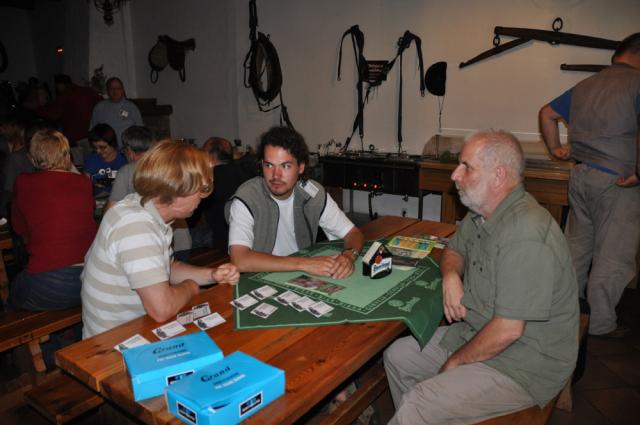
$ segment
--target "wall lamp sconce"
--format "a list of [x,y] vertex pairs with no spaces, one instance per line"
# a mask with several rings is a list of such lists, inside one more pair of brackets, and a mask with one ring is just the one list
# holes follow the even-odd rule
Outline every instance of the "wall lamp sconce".
[[103,18],[106,25],[111,26],[114,22],[113,15],[119,11],[121,6],[126,0],[94,0],[94,4],[96,8],[99,12],[103,14]]

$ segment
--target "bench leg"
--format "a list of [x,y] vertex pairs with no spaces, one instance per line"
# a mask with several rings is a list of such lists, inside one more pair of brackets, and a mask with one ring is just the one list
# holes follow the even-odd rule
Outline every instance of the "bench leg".
[[368,378],[346,401],[339,405],[335,411],[321,422],[320,425],[348,425],[354,422],[361,413],[385,391],[388,387],[386,376],[382,364],[375,364]]
[[46,371],[46,367],[42,353],[40,345],[40,340],[31,340],[28,344],[32,359],[35,370],[38,373]]

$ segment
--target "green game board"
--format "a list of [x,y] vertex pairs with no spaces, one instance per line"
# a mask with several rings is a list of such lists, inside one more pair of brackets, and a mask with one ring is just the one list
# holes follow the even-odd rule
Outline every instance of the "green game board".
[[[243,275],[235,289],[236,298],[264,285],[270,285],[280,293],[288,290],[331,305],[335,309],[323,317],[317,318],[307,311],[299,312],[292,307],[279,304],[271,297],[263,301],[279,308],[269,318],[264,319],[250,313],[259,303],[244,310],[235,309],[235,329],[245,329],[298,326],[314,326],[331,324],[394,320],[403,320],[422,346],[426,344],[439,324],[443,313],[442,306],[441,275],[438,266],[429,256],[419,262],[417,267],[406,270],[394,268],[392,274],[380,279],[372,279],[362,276],[362,261],[358,261],[354,272],[349,278],[340,280],[322,277],[312,277],[322,282],[314,282],[314,279],[304,278],[298,280],[302,283],[292,284],[291,280],[307,274],[300,272],[257,273]],[[342,241],[317,244],[306,250],[301,251],[296,255],[309,256],[329,255],[341,252],[343,245]]]

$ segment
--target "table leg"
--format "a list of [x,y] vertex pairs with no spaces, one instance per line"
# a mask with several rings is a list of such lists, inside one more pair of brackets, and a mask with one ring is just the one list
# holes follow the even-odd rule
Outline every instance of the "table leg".
[[442,192],[441,199],[441,222],[453,224],[457,223],[456,222],[456,209],[455,196],[446,192]]
[[[40,345],[40,339],[37,340],[33,340],[28,343],[30,353],[31,353],[33,364],[36,372],[46,372],[46,367],[42,353]],[[47,338],[49,337],[45,337],[45,342]]]

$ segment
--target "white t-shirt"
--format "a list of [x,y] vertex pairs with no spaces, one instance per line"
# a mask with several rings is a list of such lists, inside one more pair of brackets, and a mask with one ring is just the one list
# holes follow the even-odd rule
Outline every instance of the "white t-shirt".
[[[280,256],[288,256],[298,251],[295,233],[293,211],[294,193],[287,200],[280,200],[272,197],[279,207],[279,218],[276,241],[272,254]],[[229,245],[240,245],[253,248],[254,235],[253,231],[254,223],[253,217],[244,203],[238,199],[234,199],[231,205],[229,223]],[[354,226],[328,193],[327,202],[319,221],[319,225],[330,240],[343,239]]]

